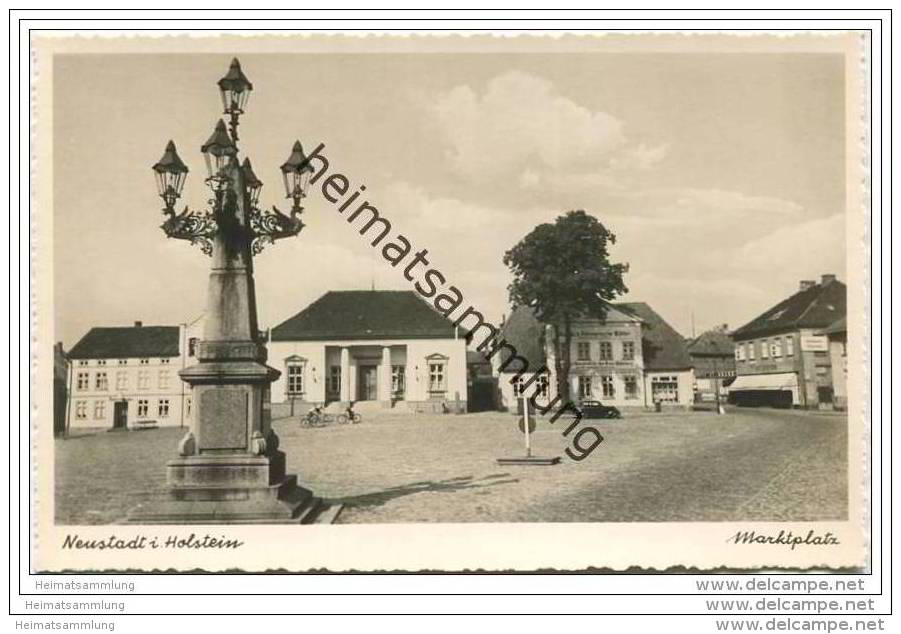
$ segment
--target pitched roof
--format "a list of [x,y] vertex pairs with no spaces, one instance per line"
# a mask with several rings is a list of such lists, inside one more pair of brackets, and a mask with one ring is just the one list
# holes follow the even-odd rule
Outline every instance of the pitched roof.
[[846,314],[846,286],[842,282],[833,279],[824,284],[814,284],[804,290],[800,290],[774,306],[732,333],[733,340],[803,328],[825,328]]
[[76,343],[68,353],[69,358],[79,359],[102,358],[100,359],[117,358],[173,357],[179,355],[179,326],[137,326],[133,327],[94,327]]
[[[500,335],[498,340],[503,339],[516,348],[517,354],[527,360],[530,368],[537,369],[541,368],[546,362],[544,329],[531,308],[524,306],[520,306],[515,308],[500,330]],[[516,364],[509,364],[505,370],[510,373],[516,373],[522,369]]]
[[449,320],[435,310],[412,291],[329,291],[298,313],[273,328],[271,334],[272,341],[327,340],[349,339],[360,340],[383,339],[455,338],[455,328]]
[[629,302],[614,305],[642,320],[642,351],[645,370],[679,370],[692,368],[693,363],[688,353],[685,339],[645,302]]
[[842,317],[842,318],[834,322],[822,331],[821,334],[838,334],[847,332],[846,317]]
[[697,337],[686,342],[687,350],[690,356],[732,356],[734,353],[734,343],[727,333],[721,329],[715,329],[703,333]]

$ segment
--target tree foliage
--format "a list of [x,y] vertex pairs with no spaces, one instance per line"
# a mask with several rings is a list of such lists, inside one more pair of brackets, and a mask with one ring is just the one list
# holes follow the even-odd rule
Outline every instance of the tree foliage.
[[579,318],[605,319],[609,303],[628,290],[623,279],[629,264],[611,262],[609,249],[616,241],[616,236],[595,217],[582,210],[575,210],[558,217],[555,222],[538,225],[516,245],[505,253],[503,261],[511,270],[514,278],[507,288],[512,305],[530,307],[541,322],[553,326],[558,391],[565,397],[569,396],[568,380],[572,322]]

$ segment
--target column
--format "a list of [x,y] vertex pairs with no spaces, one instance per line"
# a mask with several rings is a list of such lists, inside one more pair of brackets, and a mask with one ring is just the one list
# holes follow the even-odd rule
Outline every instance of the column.
[[384,407],[390,407],[391,403],[392,373],[390,346],[382,346],[382,359],[378,373],[378,399]]
[[340,399],[343,403],[351,400],[350,389],[350,364],[349,349],[346,347],[342,347],[340,353],[340,364],[341,368],[340,385]]

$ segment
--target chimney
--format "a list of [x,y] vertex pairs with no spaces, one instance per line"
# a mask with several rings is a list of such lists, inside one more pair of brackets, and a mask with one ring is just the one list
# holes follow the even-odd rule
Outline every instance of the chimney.
[[139,328],[143,326],[142,321],[137,320],[135,321],[134,322],[134,326],[135,328]]
[[816,285],[816,282],[812,280],[800,280],[800,291],[805,291],[811,288]]
[[821,285],[825,286],[830,283],[836,281],[836,274],[823,274],[821,277]]

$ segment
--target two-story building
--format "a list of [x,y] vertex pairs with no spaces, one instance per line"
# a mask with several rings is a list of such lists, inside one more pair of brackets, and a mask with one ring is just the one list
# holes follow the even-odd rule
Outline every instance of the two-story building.
[[827,337],[821,331],[846,315],[846,286],[830,273],[822,276],[820,283],[808,280],[801,281],[799,290],[732,333],[732,337],[735,347],[736,379],[729,388],[729,402],[741,405],[762,405],[809,408],[832,406],[834,399],[832,368]]
[[709,402],[719,400],[725,402],[728,396],[728,385],[735,379],[735,362],[734,345],[728,333],[728,326],[724,324],[705,332],[687,342],[687,350],[692,362],[695,377],[694,394],[695,401]]
[[[604,320],[580,319],[571,325],[572,337],[570,351],[570,393],[572,398],[582,401],[595,400],[622,408],[665,406],[689,407],[692,402],[692,369],[683,338],[646,303],[634,302],[611,305]],[[527,395],[537,392],[537,403],[551,402],[556,396],[555,357],[552,326],[540,323],[529,308],[517,307],[502,327],[500,337],[515,347],[519,356],[528,360],[530,370],[510,384],[521,369],[514,363],[500,371],[499,386],[501,405],[506,409],[516,408],[524,387]],[[492,359],[499,371],[505,358],[499,354]],[[548,369],[532,380],[542,365]]]
[[67,429],[95,427],[119,429],[139,428],[145,426],[186,426],[191,420],[190,390],[177,373],[192,361],[193,345],[199,336],[202,320],[198,319],[189,325],[167,326],[145,326],[139,321],[130,327],[94,327],[69,350],[68,404],[65,415]]
[[418,411],[465,411],[467,402],[467,359],[464,333],[412,291],[329,291],[300,312],[271,329],[269,346],[269,364],[283,373],[272,385],[272,409],[274,417],[298,414],[315,404],[377,402],[383,407],[401,406]]

